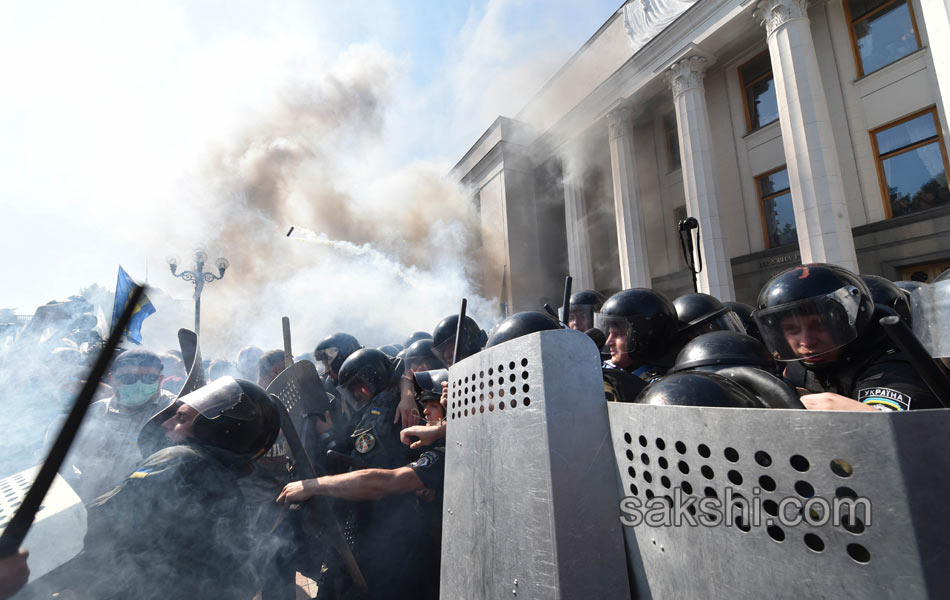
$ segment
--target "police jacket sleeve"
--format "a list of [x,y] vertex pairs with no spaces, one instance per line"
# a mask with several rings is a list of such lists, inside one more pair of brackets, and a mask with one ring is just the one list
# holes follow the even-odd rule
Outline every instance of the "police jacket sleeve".
[[904,359],[899,352],[885,356],[871,364],[857,377],[854,389],[854,398],[861,402],[883,411],[897,411],[921,409],[941,408],[941,404],[922,380],[909,362]]
[[444,486],[445,452],[445,447],[436,447],[424,451],[414,462],[409,465],[423,483],[427,489],[436,490],[442,490]]

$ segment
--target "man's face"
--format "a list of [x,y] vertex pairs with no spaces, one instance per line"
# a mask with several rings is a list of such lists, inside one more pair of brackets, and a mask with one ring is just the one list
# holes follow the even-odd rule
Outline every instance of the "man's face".
[[162,426],[165,431],[165,436],[168,441],[175,443],[180,443],[192,437],[192,431],[194,420],[199,414],[197,410],[186,404],[182,404],[174,415],[163,423]]
[[841,354],[841,349],[833,350],[836,343],[818,314],[810,315],[795,315],[784,317],[779,321],[784,337],[796,356],[811,364],[828,363],[835,361]]
[[147,402],[158,392],[162,377],[159,369],[152,367],[132,365],[121,365],[115,369],[111,377],[111,384],[120,403],[129,407],[141,406]]
[[633,365],[633,361],[627,352],[628,328],[621,325],[608,327],[608,334],[606,346],[610,354],[610,359],[613,364],[620,368],[626,368]]
[[270,370],[263,372],[260,376],[258,383],[259,386],[266,389],[269,384],[283,371],[284,367],[283,363],[277,363],[272,366]]
[[593,320],[593,312],[590,306],[584,305],[575,309],[571,309],[568,320],[568,324],[569,328],[583,332],[585,332],[594,327]]
[[439,399],[434,399],[426,402],[424,408],[423,414],[428,425],[438,425],[444,417],[444,412]]

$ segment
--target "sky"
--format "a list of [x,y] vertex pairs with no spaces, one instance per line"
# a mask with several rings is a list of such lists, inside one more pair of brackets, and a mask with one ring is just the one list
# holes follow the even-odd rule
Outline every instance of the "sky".
[[[445,313],[450,299],[468,291],[463,280],[472,275],[461,246],[455,262],[432,258],[434,238],[454,232],[442,247],[471,234],[478,217],[467,212],[464,196],[441,179],[499,115],[513,116],[620,6],[620,0],[538,1],[534,0],[331,2],[20,2],[0,0],[0,252],[0,306],[29,315],[37,305],[64,298],[95,282],[113,289],[118,265],[176,298],[189,300],[192,286],[170,276],[165,257],[176,253],[185,266],[195,246],[204,246],[212,259],[226,255],[233,265],[223,281],[207,286],[202,304],[213,303],[215,292],[235,298],[242,290],[260,290],[270,266],[279,261],[291,274],[302,253],[285,252],[278,239],[292,224],[306,231],[307,243],[329,250],[319,260],[340,261],[381,253],[364,277],[379,278],[398,270],[437,282],[460,277],[431,314]],[[332,278],[326,285],[340,286],[354,283]],[[417,315],[420,326],[432,315]]]

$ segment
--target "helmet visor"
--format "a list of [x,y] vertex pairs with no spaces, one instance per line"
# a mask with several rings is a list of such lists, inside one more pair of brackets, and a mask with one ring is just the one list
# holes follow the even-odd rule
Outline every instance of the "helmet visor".
[[628,354],[634,351],[636,342],[634,338],[634,333],[633,318],[621,316],[609,315],[605,315],[601,313],[594,313],[594,327],[601,330],[609,340],[613,336],[614,338],[621,337],[625,338],[626,342],[622,347],[622,351]]
[[452,334],[452,336],[440,344],[432,346],[432,352],[444,365],[451,366],[454,362],[454,351],[456,336]]
[[353,410],[358,410],[367,405],[372,399],[374,395],[371,385],[366,382],[360,377],[352,377],[338,387],[338,389],[345,403]]
[[442,364],[440,360],[431,355],[424,355],[420,356],[410,356],[405,358],[406,372],[413,373],[432,370],[440,368]]
[[739,316],[731,309],[727,309],[722,313],[709,318],[704,319],[685,328],[680,332],[684,337],[684,341],[688,341],[706,333],[717,331],[731,331],[745,334],[746,331]]
[[[208,419],[215,419],[238,405],[243,394],[243,390],[234,378],[230,376],[224,376],[180,398],[182,402],[195,409],[204,417]],[[238,419],[243,419],[242,414],[234,414],[233,412],[228,415]]]
[[[568,327],[575,330],[582,331],[586,331],[594,327],[594,309],[593,305],[580,304],[576,305],[572,304],[570,310],[568,317]],[[559,311],[560,315],[563,311],[563,307]]]
[[861,308],[861,296],[858,290],[851,286],[846,286],[828,294],[756,311],[753,315],[766,346],[776,360],[785,361],[802,360],[807,361],[839,349],[858,337],[856,324]]

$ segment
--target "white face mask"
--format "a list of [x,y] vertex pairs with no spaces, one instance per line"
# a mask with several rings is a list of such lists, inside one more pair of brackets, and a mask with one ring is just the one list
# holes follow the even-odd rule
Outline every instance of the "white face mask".
[[121,405],[132,408],[139,407],[147,403],[151,397],[157,393],[159,384],[155,383],[150,384],[139,381],[134,384],[128,385],[120,385],[118,388],[118,400]]

